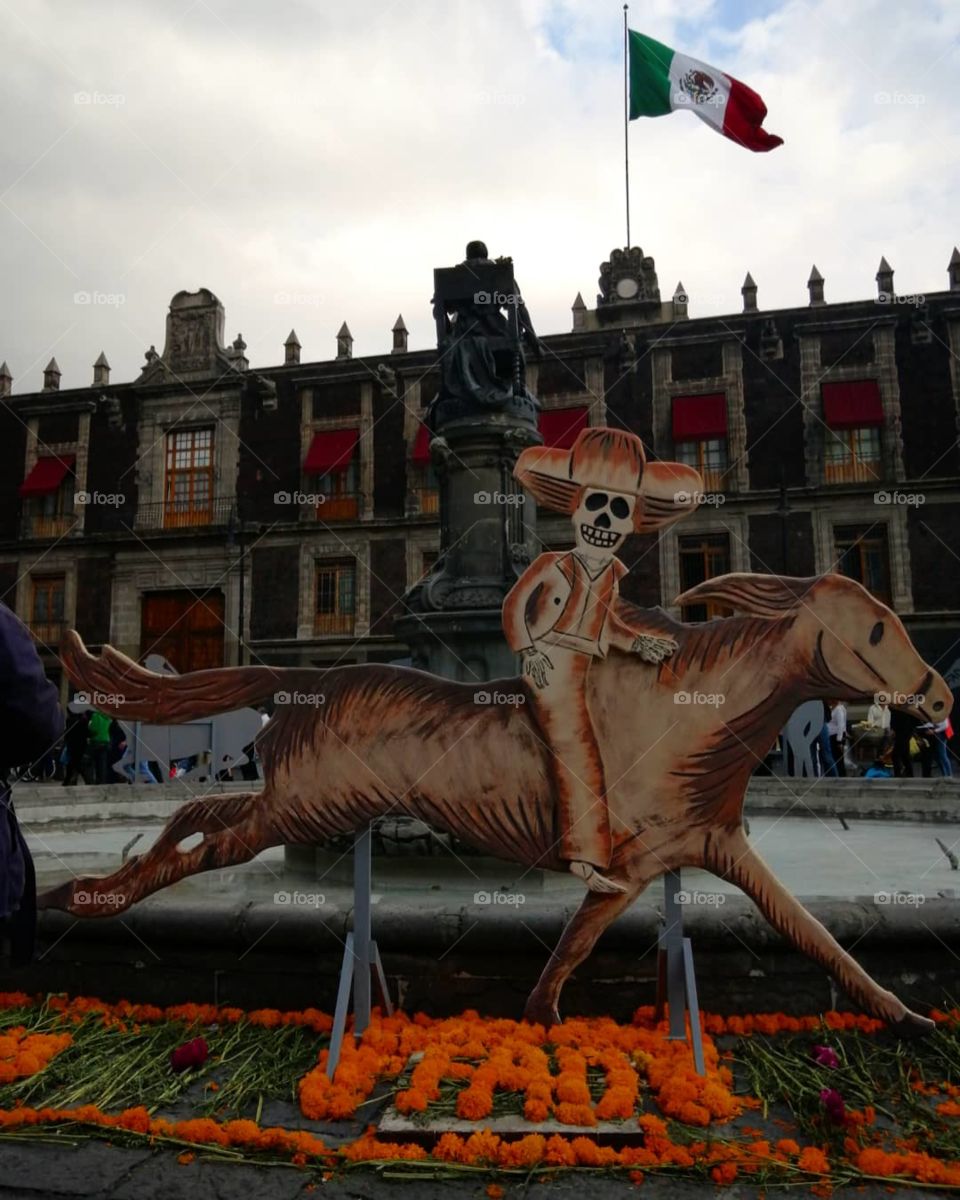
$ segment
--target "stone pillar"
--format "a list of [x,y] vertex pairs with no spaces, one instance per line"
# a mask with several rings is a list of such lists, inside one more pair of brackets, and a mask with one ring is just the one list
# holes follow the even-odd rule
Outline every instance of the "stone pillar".
[[104,352],[101,352],[93,366],[94,373],[93,386],[98,387],[104,387],[109,385],[110,375],[110,366]]
[[55,358],[52,358],[43,372],[43,391],[47,392],[59,390],[61,376],[61,372]]
[[880,262],[876,277],[878,293],[878,303],[892,303],[894,297],[893,270],[883,255]]
[[960,291],[960,250],[956,247],[954,247],[948,266],[949,291]]
[[408,332],[401,313],[397,319],[392,328],[393,341],[391,353],[403,353],[407,351],[408,345]]
[[745,313],[754,313],[758,311],[757,300],[757,296],[758,288],[749,271],[745,277],[741,290],[741,294],[743,299],[743,306],[742,311]]
[[810,306],[817,306],[825,304],[824,291],[824,279],[814,264],[807,283],[809,295],[809,302]]

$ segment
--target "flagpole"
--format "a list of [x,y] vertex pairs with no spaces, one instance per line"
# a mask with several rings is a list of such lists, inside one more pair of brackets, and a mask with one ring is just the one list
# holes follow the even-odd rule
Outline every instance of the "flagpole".
[[630,249],[630,203],[629,180],[629,150],[628,133],[629,111],[629,72],[628,61],[629,57],[628,32],[628,4],[624,3],[623,7],[624,35],[624,155],[625,177],[626,241],[626,247]]

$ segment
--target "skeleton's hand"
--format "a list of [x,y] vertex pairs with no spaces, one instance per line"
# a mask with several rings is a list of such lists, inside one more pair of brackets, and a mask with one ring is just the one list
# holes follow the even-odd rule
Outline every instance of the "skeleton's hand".
[[672,639],[640,634],[635,638],[631,648],[633,652],[637,654],[647,662],[658,663],[671,656],[677,647],[677,643]]
[[553,665],[550,659],[544,652],[533,649],[525,651],[523,655],[523,673],[531,677],[538,688],[544,688],[548,681],[548,670],[553,670]]

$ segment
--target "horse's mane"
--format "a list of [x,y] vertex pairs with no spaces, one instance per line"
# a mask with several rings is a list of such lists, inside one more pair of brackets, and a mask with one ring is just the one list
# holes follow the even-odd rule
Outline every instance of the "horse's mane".
[[695,666],[700,672],[708,670],[724,658],[732,658],[744,653],[768,637],[781,637],[793,624],[797,612],[785,612],[776,618],[751,616],[718,618],[696,625],[685,624],[676,620],[660,608],[644,609],[621,599],[617,605],[617,614],[631,626],[673,638],[679,647],[664,665],[678,676]]
[[[681,677],[691,668],[703,673],[724,660],[735,660],[765,643],[780,642],[793,625],[804,601],[816,580],[731,574],[707,581],[677,597],[680,603],[714,601],[747,611],[749,615],[718,618],[695,626],[678,622],[659,609],[645,610],[621,601],[617,612],[624,620],[673,638],[679,647],[660,669]],[[670,773],[685,780],[685,790],[698,820],[706,825],[739,821],[744,791],[731,785],[746,767],[752,768],[751,753],[758,761],[770,734],[770,696],[758,696],[754,705],[720,727],[708,744],[695,752]]]

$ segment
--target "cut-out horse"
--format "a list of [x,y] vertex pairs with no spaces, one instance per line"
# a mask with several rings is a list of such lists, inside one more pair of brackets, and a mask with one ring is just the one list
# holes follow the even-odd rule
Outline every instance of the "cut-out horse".
[[[658,666],[615,650],[590,668],[588,700],[603,757],[614,846],[611,874],[627,888],[623,894],[586,894],[526,1004],[529,1019],[553,1022],[564,981],[591,951],[602,932],[663,871],[686,866],[703,868],[739,886],[790,943],[828,970],[856,1003],[908,1033],[933,1027],[870,977],[774,875],[749,843],[742,828],[743,801],[750,776],[799,702],[815,698],[859,699],[884,690],[923,720],[943,720],[953,704],[947,685],[917,654],[900,619],[856,582],[837,575],[799,579],[736,573],[707,581],[678,598],[683,603],[714,601],[744,614],[686,626],[657,610],[643,612],[644,623],[678,642],[672,657]],[[68,674],[79,686],[118,696],[117,715],[145,721],[180,722],[274,699],[275,713],[258,742],[267,780],[262,792],[208,797],[188,802],[171,818],[153,847],[105,879],[71,879],[41,900],[79,916],[113,915],[160,888],[198,872],[246,861],[268,846],[305,844],[358,829],[389,811],[409,813],[485,851],[532,868],[566,869],[559,856],[546,748],[527,704],[477,704],[475,685],[456,683],[409,669],[379,665],[310,669],[252,666],[202,671],[175,677],[153,675],[109,646],[95,659],[71,630],[60,649]],[[526,694],[521,680],[484,684],[486,692]],[[625,605],[627,621],[641,615]]]

